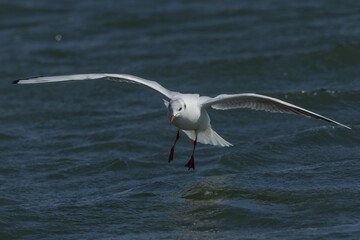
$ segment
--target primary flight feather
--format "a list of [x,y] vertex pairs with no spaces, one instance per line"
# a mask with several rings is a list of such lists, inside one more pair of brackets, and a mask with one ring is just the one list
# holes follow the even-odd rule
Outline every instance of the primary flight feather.
[[231,144],[218,135],[211,127],[210,122],[210,118],[205,108],[211,107],[217,110],[226,110],[240,108],[249,108],[257,110],[263,110],[271,112],[291,113],[319,119],[339,125],[348,129],[352,129],[350,127],[318,114],[292,104],[278,99],[262,95],[252,93],[232,94],[222,94],[213,98],[196,94],[184,94],[166,89],[157,82],[126,74],[101,74],[83,74],[56,76],[40,77],[13,81],[16,84],[31,84],[68,81],[77,80],[104,79],[103,78],[115,81],[142,84],[158,92],[163,96],[168,112],[168,117],[171,123],[177,127],[177,135],[174,143],[171,149],[168,161],[173,161],[175,145],[179,138],[179,129],[183,130],[189,138],[194,141],[192,154],[190,159],[185,166],[190,169],[195,168],[194,159],[194,153],[197,142],[208,144],[223,146],[231,146]]

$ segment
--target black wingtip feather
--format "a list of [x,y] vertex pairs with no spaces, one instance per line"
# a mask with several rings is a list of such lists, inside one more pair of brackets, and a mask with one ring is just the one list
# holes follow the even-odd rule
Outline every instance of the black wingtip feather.
[[15,84],[19,84],[17,83],[21,80],[15,80],[11,83]]

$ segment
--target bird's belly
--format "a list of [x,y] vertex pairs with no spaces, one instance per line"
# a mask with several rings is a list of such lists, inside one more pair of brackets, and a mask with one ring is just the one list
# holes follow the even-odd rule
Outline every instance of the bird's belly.
[[193,118],[187,117],[189,118],[176,118],[173,122],[174,125],[178,128],[185,130],[199,130],[208,129],[206,128],[210,127],[210,120],[207,113],[204,110],[204,113],[197,117]]
[[178,119],[176,119],[173,123],[176,127],[184,130],[194,130],[198,128],[198,125],[195,123],[189,121]]

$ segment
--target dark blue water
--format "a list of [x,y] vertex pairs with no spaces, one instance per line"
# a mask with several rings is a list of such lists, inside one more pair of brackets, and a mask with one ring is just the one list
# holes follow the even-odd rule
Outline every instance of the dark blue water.
[[[358,239],[360,235],[360,107],[360,1],[230,1],[213,2],[205,1],[46,1],[0,1],[0,239]],[[176,134],[176,128],[170,125],[160,95],[142,86],[102,80],[35,85],[13,85],[11,80],[35,76],[94,72],[127,73],[157,81],[171,90],[213,96],[223,93],[256,92],[285,100],[349,125],[350,130],[317,120],[286,114],[275,114],[251,110],[209,111],[214,130],[235,146],[226,148],[198,144],[195,155],[196,169],[189,171],[182,166],[191,158],[192,141],[182,134],[176,148],[174,161],[168,165],[167,158]]]

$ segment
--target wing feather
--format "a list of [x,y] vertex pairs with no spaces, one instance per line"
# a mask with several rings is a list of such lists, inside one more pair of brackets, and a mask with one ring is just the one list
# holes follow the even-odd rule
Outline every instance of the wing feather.
[[339,125],[346,128],[351,129],[350,127],[318,114],[297,106],[281,100],[274,98],[262,95],[251,93],[245,93],[243,94],[231,94],[233,95],[223,94],[218,96],[214,98],[207,98],[202,106],[207,107],[211,106],[213,108],[217,110],[226,110],[240,108],[250,108],[256,110],[262,110],[272,112],[289,113],[296,114],[319,119]]
[[146,86],[158,92],[164,96],[168,100],[178,93],[169,90],[165,88],[158,83],[154,81],[147,80],[142,78],[131,75],[125,74],[119,74],[97,73],[94,74],[82,74],[68,75],[56,76],[38,77],[26,79],[17,80],[12,83],[17,84],[35,84],[39,83],[58,82],[66,81],[81,80],[103,79],[107,79],[115,81],[122,82],[141,84]]

